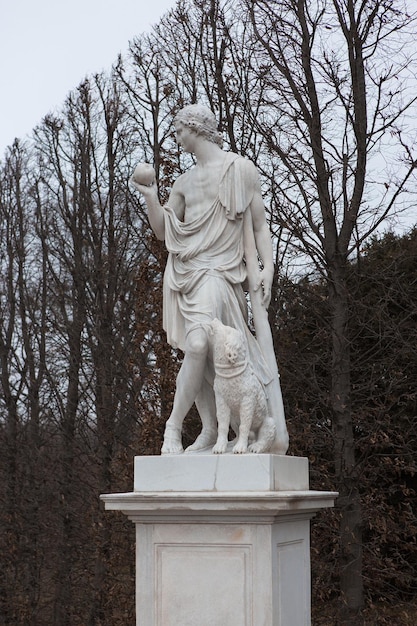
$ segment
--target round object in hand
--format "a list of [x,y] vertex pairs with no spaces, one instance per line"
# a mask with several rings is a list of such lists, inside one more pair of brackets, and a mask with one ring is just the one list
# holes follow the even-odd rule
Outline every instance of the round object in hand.
[[133,181],[141,185],[151,186],[155,179],[155,171],[151,164],[145,163],[139,163],[136,167],[133,173],[132,177]]

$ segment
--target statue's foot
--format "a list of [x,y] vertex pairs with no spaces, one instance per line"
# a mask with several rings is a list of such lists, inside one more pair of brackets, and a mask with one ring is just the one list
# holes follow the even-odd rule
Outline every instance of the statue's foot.
[[165,429],[164,437],[164,441],[161,450],[161,455],[170,454],[179,454],[183,453],[182,439],[181,434],[181,429],[168,423],[167,422]]
[[201,432],[193,444],[192,444],[186,448],[185,453],[195,452],[200,451],[206,448],[211,448],[216,442],[217,438],[217,434],[216,430],[208,429],[203,428]]

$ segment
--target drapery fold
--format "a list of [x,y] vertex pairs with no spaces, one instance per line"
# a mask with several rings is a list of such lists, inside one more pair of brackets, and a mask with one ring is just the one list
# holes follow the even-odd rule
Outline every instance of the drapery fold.
[[247,310],[242,284],[246,277],[243,243],[243,214],[252,201],[251,191],[254,187],[247,178],[258,174],[251,162],[233,153],[227,153],[221,176],[218,196],[208,211],[195,219],[184,223],[178,219],[173,209],[168,206],[164,206],[165,224],[165,242],[169,253],[164,278],[163,307],[163,324],[169,344],[184,350],[186,337],[193,328],[199,326],[205,328],[215,316],[225,324],[241,330],[246,338],[250,357],[256,365],[256,371],[266,385],[271,378],[257,343],[247,327]]

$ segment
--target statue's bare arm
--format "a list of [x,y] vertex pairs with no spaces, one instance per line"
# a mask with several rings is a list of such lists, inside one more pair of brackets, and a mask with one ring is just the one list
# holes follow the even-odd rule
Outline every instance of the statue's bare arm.
[[[135,188],[143,194],[147,206],[149,222],[154,233],[157,238],[162,241],[165,239],[165,225],[164,210],[159,201],[157,183],[155,181],[149,186],[139,184],[131,179],[131,182]],[[181,176],[173,185],[168,202],[168,206],[172,208],[179,219],[183,219],[185,208],[185,201],[182,189]]]
[[258,180],[254,181],[254,191],[250,208],[250,214],[257,253],[262,262],[263,267],[253,282],[255,291],[262,287],[263,292],[262,297],[262,304],[268,309],[271,297],[271,291],[274,271],[273,258],[273,250],[270,232],[266,220],[265,209]]

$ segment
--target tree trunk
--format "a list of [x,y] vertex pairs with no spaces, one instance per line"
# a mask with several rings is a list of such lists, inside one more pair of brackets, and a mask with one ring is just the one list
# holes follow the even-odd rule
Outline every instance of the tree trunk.
[[67,400],[61,426],[62,432],[62,462],[60,491],[61,505],[61,543],[60,558],[57,565],[54,607],[54,626],[70,626],[73,622],[73,587],[74,551],[77,541],[74,531],[75,522],[74,497],[74,453],[79,391],[79,373],[81,361],[81,314],[79,310],[77,319],[70,326],[68,339],[70,352],[67,394]]
[[331,403],[333,418],[334,456],[336,483],[340,494],[336,504],[341,514],[340,537],[340,589],[343,603],[341,608],[340,621],[341,626],[352,626],[360,623],[360,611],[363,606],[362,555],[362,516],[357,469],[355,461],[355,451],[351,405],[351,383],[350,376],[351,370],[350,347],[348,329],[349,305],[344,273],[343,260],[332,271],[329,286],[329,295],[332,317],[332,360]]

